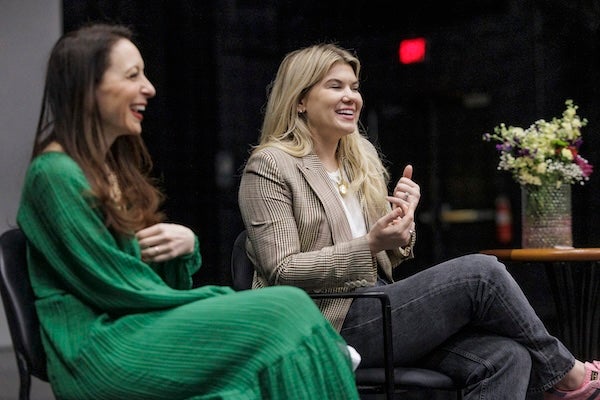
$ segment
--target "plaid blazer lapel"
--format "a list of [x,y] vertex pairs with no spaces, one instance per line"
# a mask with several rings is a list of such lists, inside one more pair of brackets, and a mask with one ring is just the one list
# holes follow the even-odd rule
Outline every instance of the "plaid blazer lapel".
[[316,154],[310,154],[302,158],[302,163],[298,164],[298,168],[311,188],[315,196],[317,196],[322,204],[333,236],[333,243],[338,243],[351,240],[352,236],[351,230],[344,209],[342,202],[338,194],[325,169]]

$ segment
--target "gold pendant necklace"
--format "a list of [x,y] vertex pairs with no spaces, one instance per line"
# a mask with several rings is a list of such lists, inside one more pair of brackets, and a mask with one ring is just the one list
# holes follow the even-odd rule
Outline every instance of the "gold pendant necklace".
[[337,187],[338,191],[341,196],[345,196],[348,192],[348,187],[347,183],[343,178],[342,174],[340,170],[337,170],[337,171],[333,173],[329,173],[330,176],[335,183]]
[[345,196],[347,193],[348,189],[346,184],[340,177],[340,181],[337,184],[338,190],[341,196]]
[[115,203],[119,203],[121,201],[122,195],[118,181],[116,176],[113,172],[109,170],[107,174],[107,176],[110,186],[109,190],[109,194],[111,198]]

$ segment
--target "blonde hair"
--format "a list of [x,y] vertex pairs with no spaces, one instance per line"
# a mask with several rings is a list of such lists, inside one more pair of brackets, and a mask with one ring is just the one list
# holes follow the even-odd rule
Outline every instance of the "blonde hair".
[[[268,99],[259,142],[254,151],[267,147],[277,147],[295,157],[302,157],[313,152],[313,139],[304,115],[297,112],[300,102],[313,86],[322,80],[335,63],[345,63],[351,67],[358,79],[360,70],[360,61],[348,51],[332,44],[319,44],[291,52],[286,55],[281,64],[274,80],[269,87]],[[362,207],[374,220],[383,215],[390,208],[386,198],[389,175],[382,162],[377,151],[372,151],[373,147],[357,126],[356,131],[340,139],[337,150],[337,156],[341,166],[350,180],[350,188],[358,192]]]

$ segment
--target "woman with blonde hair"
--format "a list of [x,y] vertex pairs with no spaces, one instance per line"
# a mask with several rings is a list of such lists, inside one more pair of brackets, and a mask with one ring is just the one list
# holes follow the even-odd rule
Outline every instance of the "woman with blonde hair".
[[[588,399],[600,392],[599,363],[581,363],[554,337],[550,335],[505,267],[493,257],[475,254],[453,259],[396,282],[391,271],[412,256],[416,238],[414,214],[420,199],[420,187],[412,180],[413,168],[408,165],[389,196],[387,191],[388,177],[377,150],[359,129],[359,118],[363,103],[359,88],[360,63],[352,53],[333,44],[319,44],[289,53],[283,60],[270,88],[260,140],[246,163],[239,191],[240,210],[248,233],[247,252],[255,267],[254,288],[281,285],[295,285],[309,292],[384,291],[389,295],[392,307],[395,364],[423,366],[443,372],[466,387],[466,399],[525,399],[527,390],[544,391],[548,399]],[[364,366],[382,366],[383,360],[380,333],[381,325],[378,305],[364,300],[328,299],[318,303],[323,314],[341,334],[362,356]]]

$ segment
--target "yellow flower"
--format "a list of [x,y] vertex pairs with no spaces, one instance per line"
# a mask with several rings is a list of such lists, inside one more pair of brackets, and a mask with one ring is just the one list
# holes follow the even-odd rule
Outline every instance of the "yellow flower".
[[563,148],[561,151],[561,156],[566,159],[571,160],[573,160],[573,154],[571,150],[567,148]]
[[547,164],[544,162],[540,162],[536,167],[536,172],[539,174],[543,174],[545,173],[547,169]]

